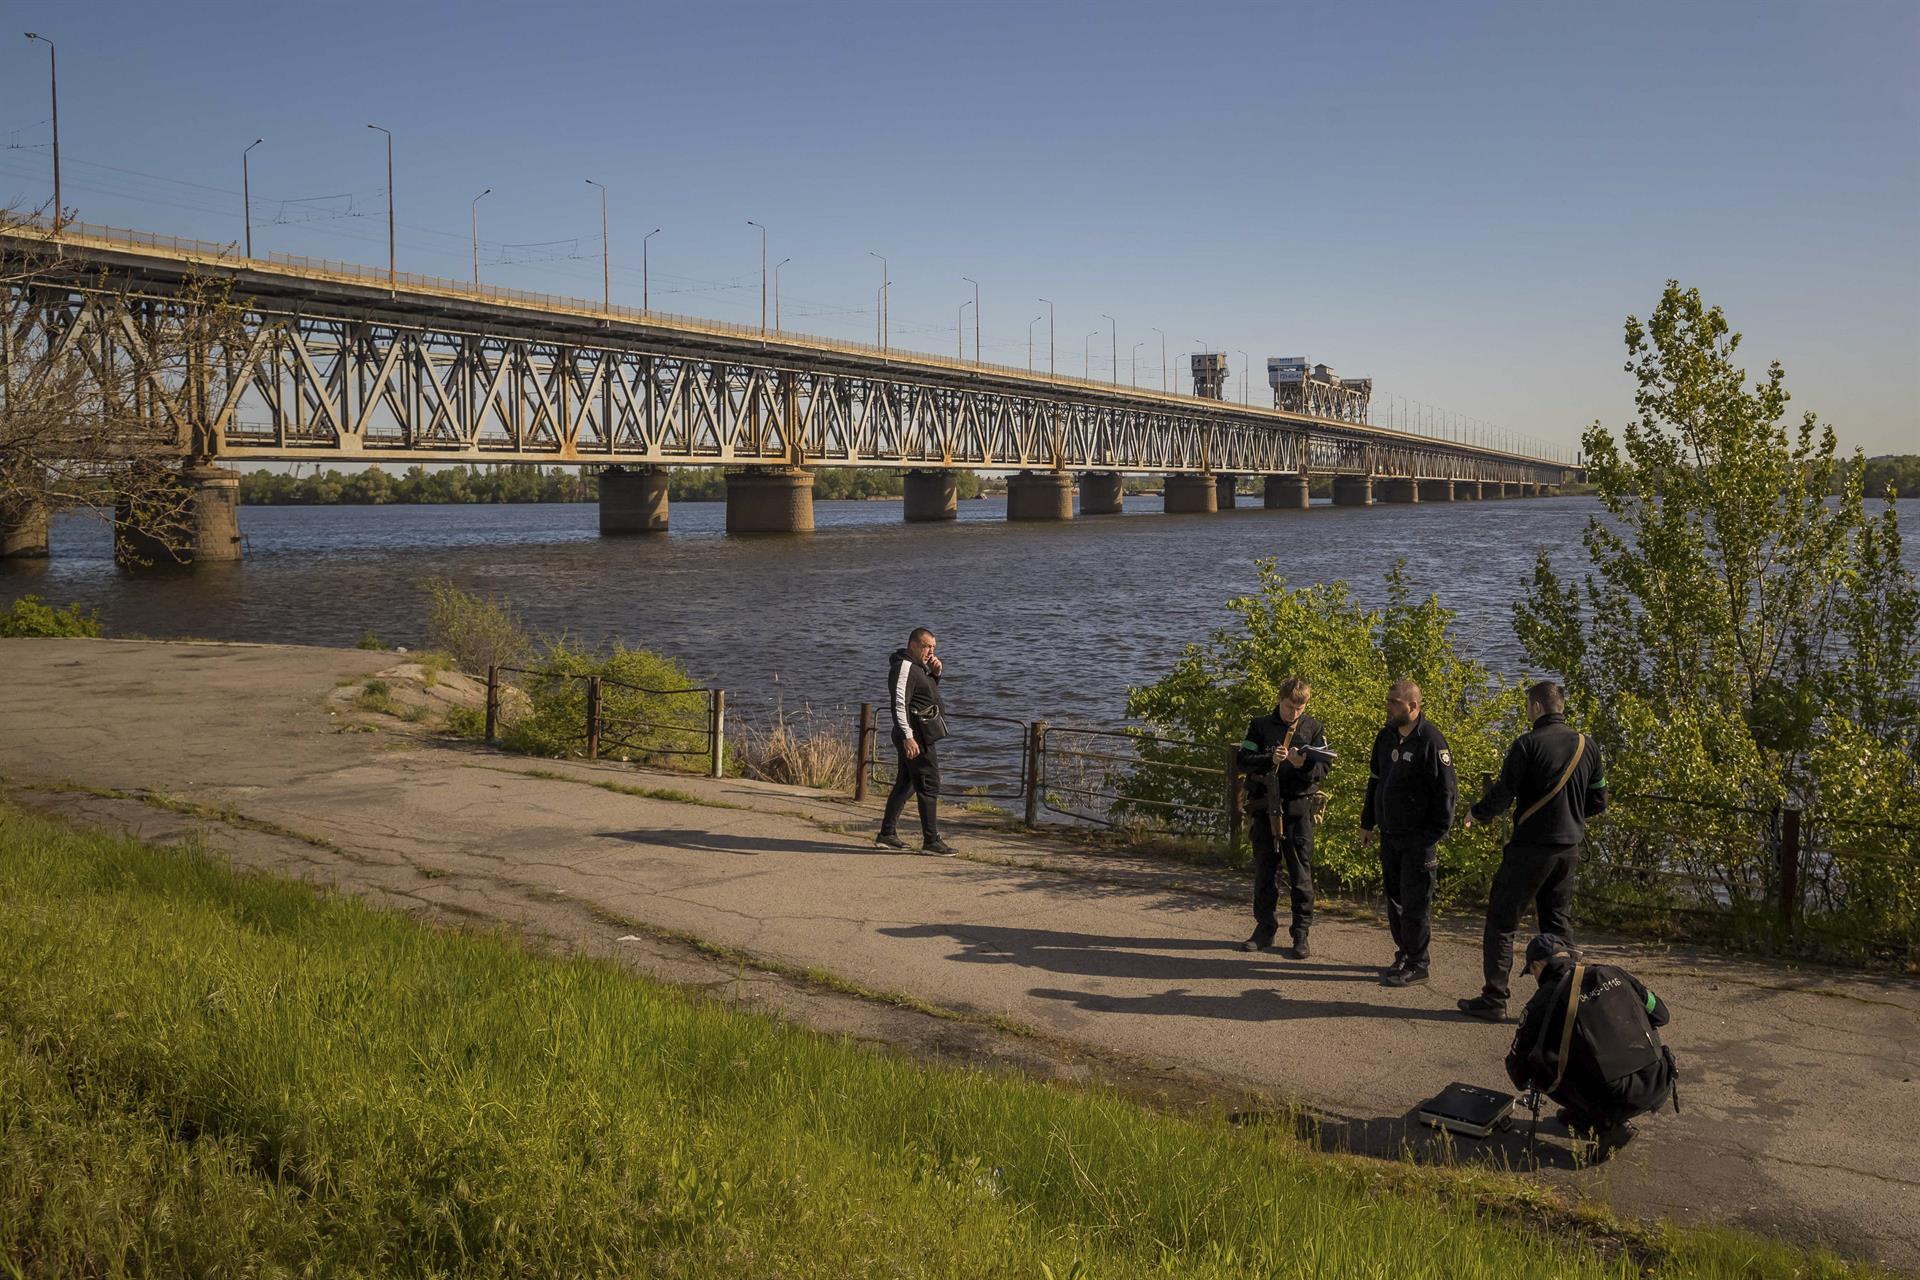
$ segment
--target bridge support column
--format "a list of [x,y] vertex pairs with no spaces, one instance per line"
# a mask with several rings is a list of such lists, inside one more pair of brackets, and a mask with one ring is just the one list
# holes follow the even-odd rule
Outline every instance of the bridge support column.
[[138,498],[123,497],[117,505],[115,520],[115,560],[124,568],[164,567],[235,561],[243,557],[238,516],[240,476],[236,471],[206,463],[188,463],[177,476],[168,477]]
[[667,531],[669,523],[669,475],[665,469],[650,467],[631,469],[610,466],[598,475],[599,529],[602,536],[608,536]]
[[45,558],[48,554],[49,517],[44,506],[23,500],[12,503],[0,503],[0,559]]
[[1215,477],[1209,474],[1186,474],[1170,473],[1165,478],[1163,489],[1163,507],[1167,514],[1212,513],[1218,510],[1219,486]]
[[1500,481],[1482,481],[1481,486],[1481,497],[1486,500],[1497,500],[1506,496],[1504,483]]
[[1419,500],[1423,502],[1449,502],[1453,500],[1453,483],[1449,480],[1423,480],[1418,482]]
[[814,527],[812,492],[815,477],[800,467],[749,468],[730,472],[726,476],[727,500],[726,531],[730,534],[813,532]]
[[1216,510],[1232,510],[1237,508],[1237,489],[1238,475],[1222,473],[1217,476]]
[[927,522],[957,520],[957,473],[949,470],[909,470],[904,477],[903,492],[904,519],[908,522]]
[[1503,482],[1501,497],[1506,498],[1515,498],[1521,496],[1521,485],[1517,482]]
[[1337,506],[1362,506],[1373,505],[1372,478],[1364,475],[1335,475],[1333,479],[1333,504]]
[[1263,504],[1266,509],[1306,510],[1310,504],[1310,483],[1307,476],[1272,475],[1265,478]]
[[1413,479],[1383,478],[1374,482],[1374,494],[1376,501],[1386,503],[1417,503],[1420,499],[1419,485]]
[[1023,472],[1008,477],[1008,519],[1027,521],[1070,520],[1073,514],[1073,481],[1068,473],[1057,471]]
[[1542,486],[1534,482],[1524,482],[1522,485],[1522,496],[1527,497],[1536,497],[1541,496],[1542,490]]
[[1124,486],[1124,474],[1117,472],[1085,472],[1079,476],[1080,515],[1117,514],[1123,512]]
[[1481,497],[1481,484],[1477,481],[1457,479],[1451,482],[1453,495],[1456,501],[1478,501]]

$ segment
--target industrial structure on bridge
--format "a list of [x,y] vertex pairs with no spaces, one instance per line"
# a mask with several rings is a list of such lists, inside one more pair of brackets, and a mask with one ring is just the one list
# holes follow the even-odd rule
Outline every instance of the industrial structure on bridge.
[[[1577,473],[1570,463],[1382,428],[1366,421],[1371,384],[1295,358],[1269,361],[1273,407],[1226,403],[1224,354],[1195,357],[1196,396],[1178,395],[890,349],[306,259],[237,257],[230,248],[67,223],[57,232],[30,224],[0,227],[0,250],[34,265],[0,283],[0,333],[43,354],[48,368],[67,362],[142,370],[136,397],[152,430],[173,441],[190,518],[166,556],[182,560],[238,557],[236,461],[567,463],[599,470],[603,533],[660,531],[668,525],[666,467],[728,466],[728,530],[782,533],[812,528],[812,468],[843,466],[904,468],[907,520],[954,519],[957,471],[1007,471],[1009,519],[1064,519],[1084,515],[1118,512],[1126,473],[1162,474],[1167,512],[1210,512],[1235,506],[1239,477],[1262,475],[1267,508],[1306,508],[1311,476],[1331,476],[1335,504],[1439,501],[1542,494]],[[159,336],[190,326],[194,281],[230,278],[236,322],[206,351],[191,396],[153,354]],[[0,513],[0,539],[16,553],[45,552],[45,513]]]

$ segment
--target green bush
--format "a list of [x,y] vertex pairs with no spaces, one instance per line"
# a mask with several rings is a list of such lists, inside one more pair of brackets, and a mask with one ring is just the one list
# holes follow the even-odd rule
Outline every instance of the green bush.
[[38,596],[32,594],[15,599],[5,614],[0,614],[0,637],[99,637],[100,631],[97,610],[84,610],[77,604],[71,604],[63,609],[44,604]]
[[[1339,759],[1324,785],[1331,804],[1317,841],[1318,861],[1327,879],[1344,888],[1371,889],[1379,884],[1378,855],[1356,843],[1372,741],[1384,722],[1384,693],[1394,678],[1413,678],[1423,687],[1424,713],[1449,739],[1464,804],[1478,795],[1480,774],[1497,770],[1508,737],[1523,727],[1524,703],[1518,689],[1456,653],[1450,631],[1453,615],[1432,596],[1417,601],[1400,564],[1387,574],[1388,604],[1384,610],[1367,609],[1354,600],[1345,581],[1291,587],[1270,558],[1258,563],[1259,590],[1227,604],[1237,623],[1216,630],[1205,643],[1191,645],[1165,678],[1129,694],[1128,712],[1152,734],[1192,742],[1191,747],[1140,740],[1141,763],[1116,780],[1133,804],[1121,803],[1121,814],[1154,814],[1153,801],[1217,805],[1218,777],[1157,766],[1173,765],[1218,770],[1225,746],[1241,741],[1252,717],[1272,711],[1281,679],[1300,674],[1314,687],[1310,710],[1323,724]],[[1441,855],[1443,893],[1477,893],[1486,886],[1499,859],[1496,832],[1478,827],[1449,836]]]
[[363,632],[356,643],[355,648],[362,650],[377,651],[384,651],[387,647],[374,632],[370,629]]
[[532,655],[534,647],[512,605],[503,598],[483,597],[460,589],[448,579],[430,581],[425,585],[430,598],[428,633],[430,646],[445,652],[461,670],[484,677],[489,667],[523,665]]
[[538,674],[518,677],[516,681],[531,705],[499,730],[501,745],[510,750],[557,759],[586,754],[587,676],[601,676],[601,756],[619,759],[685,758],[703,756],[708,749],[708,695],[678,662],[646,650],[628,649],[616,643],[609,651],[592,651],[557,639],[537,663]]

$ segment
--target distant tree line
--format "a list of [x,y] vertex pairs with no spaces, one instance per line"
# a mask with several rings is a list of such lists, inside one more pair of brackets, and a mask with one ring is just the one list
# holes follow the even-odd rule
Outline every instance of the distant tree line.
[[[597,477],[574,468],[515,465],[458,465],[432,470],[417,464],[396,476],[375,465],[351,474],[332,469],[305,477],[270,470],[245,473],[240,481],[242,502],[257,505],[372,505],[397,504],[585,502],[597,499]],[[815,497],[823,500],[898,497],[902,494],[904,472],[890,468],[823,468],[815,471]],[[678,467],[669,472],[669,501],[717,501],[725,498],[725,471],[716,467]],[[960,498],[977,498],[983,489],[978,475],[962,470],[955,478]]]
[[1899,495],[1905,497],[1920,497],[1920,454],[1884,455],[1866,459],[1861,463],[1850,462],[1844,465],[1850,468],[1855,465],[1864,465],[1863,485],[1865,496],[1872,498],[1884,498],[1890,488]]

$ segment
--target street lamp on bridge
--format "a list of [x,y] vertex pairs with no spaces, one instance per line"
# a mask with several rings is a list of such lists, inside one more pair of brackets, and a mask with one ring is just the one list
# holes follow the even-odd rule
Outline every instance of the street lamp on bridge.
[[1131,355],[1131,379],[1133,388],[1137,389],[1138,383],[1137,372],[1138,358],[1138,350],[1140,346],[1145,345],[1144,341],[1133,344]]
[[243,214],[245,251],[247,258],[251,259],[253,255],[251,235],[250,179],[248,163],[248,154],[254,147],[262,144],[263,138],[257,138],[243,150]]
[[473,265],[473,282],[477,291],[480,284],[478,261],[477,206],[480,200],[490,194],[490,187],[471,200],[470,213]]
[[761,332],[764,337],[767,331],[767,295],[768,273],[767,232],[765,227],[753,220],[747,220],[747,225],[756,227],[761,230],[762,240],[761,289]]
[[1166,336],[1163,330],[1156,327],[1152,330],[1159,335],[1160,341],[1161,364],[1163,377],[1163,393],[1170,392],[1166,348]]
[[980,295],[978,282],[969,277],[962,277],[963,281],[972,284],[974,288],[974,297],[973,301],[975,318],[975,360],[976,366],[982,362],[980,341],[981,323]]
[[1250,394],[1248,380],[1248,372],[1251,364],[1250,357],[1246,351],[1242,350],[1238,352],[1243,356],[1243,406],[1250,405]]
[[1036,299],[1049,307],[1048,317],[1049,325],[1049,350],[1050,354],[1049,369],[1050,378],[1057,377],[1057,350],[1055,340],[1055,310],[1054,303],[1050,300],[1042,298]]
[[390,293],[394,292],[396,275],[395,266],[396,259],[395,216],[395,201],[393,171],[393,135],[389,129],[370,123],[366,126],[371,130],[382,132],[386,137],[387,165],[387,194],[389,230],[389,285]]
[[876,343],[882,351],[886,351],[888,334],[885,313],[887,302],[887,288],[890,283],[890,275],[886,257],[874,251],[868,251],[868,256],[873,256],[882,263],[882,283],[876,294]]
[[603,184],[591,179],[586,179],[587,184],[598,188],[601,196],[603,231],[602,237],[603,249],[603,312],[608,318],[607,324],[610,324],[610,248],[608,214],[608,196],[607,189]]
[[1113,317],[1103,314],[1102,318],[1109,319],[1111,344],[1110,358],[1112,363],[1111,378],[1112,383],[1117,386],[1117,323]]
[[774,328],[776,332],[784,331],[781,320],[779,271],[782,267],[792,260],[790,256],[782,259],[774,268]]
[[957,359],[964,361],[964,316],[967,308],[976,304],[969,300],[963,302],[957,310],[956,327]]
[[655,228],[643,237],[643,312],[650,311],[650,290],[648,244],[652,236],[660,232],[661,228]]
[[1033,326],[1045,316],[1035,316],[1029,323],[1027,329],[1027,369],[1030,375],[1033,371]]
[[52,149],[54,192],[54,231],[58,232],[64,221],[64,206],[62,202],[58,123],[57,58],[54,42],[33,32],[24,32],[25,38],[47,44],[49,49],[50,87],[52,107]]

